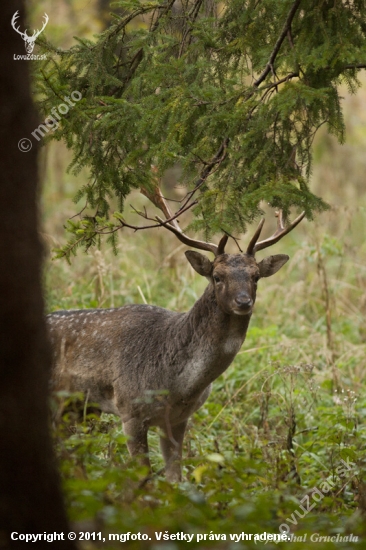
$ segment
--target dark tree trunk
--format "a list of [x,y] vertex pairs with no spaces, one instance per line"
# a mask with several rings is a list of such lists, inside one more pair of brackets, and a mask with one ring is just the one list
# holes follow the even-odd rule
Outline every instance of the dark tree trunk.
[[[20,11],[19,25],[24,28],[24,2],[20,0],[2,0],[0,13],[0,207],[0,548],[15,547],[20,543],[10,539],[11,532],[25,533],[64,532],[67,536],[68,528],[48,428],[47,388],[50,363],[50,354],[43,314],[43,303],[41,283],[41,270],[42,250],[37,232],[37,149],[34,142],[31,152],[22,152],[17,148],[20,138],[32,138],[31,133],[38,124],[30,93],[29,74],[30,64],[38,62],[13,60],[14,54],[25,54],[24,42],[11,26],[11,19],[16,10]],[[67,541],[52,544],[52,548],[75,548],[74,544]],[[45,540],[37,543],[37,547],[50,546]]]

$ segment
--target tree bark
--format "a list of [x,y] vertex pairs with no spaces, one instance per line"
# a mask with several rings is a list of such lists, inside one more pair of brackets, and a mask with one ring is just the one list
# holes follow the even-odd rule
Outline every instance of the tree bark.
[[[37,203],[37,148],[35,142],[29,153],[18,150],[18,141],[23,138],[32,139],[31,133],[38,125],[30,93],[29,71],[32,61],[14,60],[14,54],[25,54],[24,42],[11,26],[11,20],[17,9],[21,13],[18,22],[22,31],[26,29],[24,18],[24,0],[2,0],[0,13],[0,171],[1,175],[0,190],[0,437],[0,548],[12,548],[25,543],[11,539],[11,532],[21,534],[64,533],[65,542],[52,542],[52,548],[75,548],[74,543],[67,540],[68,528],[52,446],[48,421],[48,380],[50,365],[50,351],[46,331],[41,281],[42,249],[37,231],[38,218]],[[48,542],[40,540],[36,547],[50,546]]]

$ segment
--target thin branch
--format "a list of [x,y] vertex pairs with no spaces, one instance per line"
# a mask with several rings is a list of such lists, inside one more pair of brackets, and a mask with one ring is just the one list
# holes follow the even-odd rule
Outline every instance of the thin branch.
[[[152,10],[152,8],[149,4],[148,6],[139,8],[127,16],[113,29],[109,32],[107,36],[107,40],[108,40],[112,37],[117,34],[124,28],[136,17],[140,15],[142,15]],[[160,5],[162,6],[155,6],[154,9],[155,10],[159,9],[163,9],[167,6],[163,5]]]
[[215,166],[221,164],[227,155],[227,149],[229,142],[229,138],[225,138],[221,144],[217,152],[212,159],[205,167],[202,171],[192,191],[191,191],[186,195],[186,199],[181,208],[177,210],[177,215],[181,213],[183,208],[185,207],[199,188],[203,185]]
[[222,229],[222,230],[225,234],[227,236],[233,239],[238,248],[241,254],[243,251],[240,247],[239,243],[238,242],[239,239],[235,237],[227,231]]
[[158,8],[160,9],[164,9],[164,11],[160,13],[156,20],[151,29],[151,32],[155,32],[157,29],[158,28],[160,19],[170,11],[174,4],[175,0],[170,0],[164,7],[164,5]]
[[366,64],[362,63],[358,63],[354,64],[351,64],[344,66],[343,70],[350,69],[366,69]]
[[[137,211],[134,207],[132,207],[138,215],[142,217],[147,220],[154,221],[158,220],[158,222],[150,225],[142,226],[138,226],[130,224],[122,220],[119,220],[119,225],[110,230],[108,227],[104,227],[99,230],[95,230],[94,233],[97,234],[106,235],[114,233],[121,229],[122,227],[126,227],[132,229],[136,231],[147,229],[151,229],[155,228],[168,226],[172,227],[171,223],[176,220],[178,215],[177,213],[171,216],[169,219],[163,220],[157,217],[154,218],[147,216],[146,212]],[[195,201],[185,207],[180,213],[187,211],[197,204],[197,201]],[[108,229],[108,231],[105,230]]]
[[[179,230],[171,224],[163,221],[160,217],[157,216],[156,219],[170,231],[174,233],[178,238],[182,242],[188,246],[191,246],[200,249],[212,252],[216,257],[218,254],[218,246],[212,243],[210,243],[193,239],[184,234],[179,228]],[[227,237],[225,234],[225,240]]]
[[294,45],[291,29],[290,27],[287,32],[287,35],[289,43],[292,49],[294,49]]
[[[182,55],[184,50],[186,39],[189,33],[192,28],[195,21],[198,15],[200,8],[202,4],[203,0],[196,0],[196,1],[189,14],[189,17],[193,17],[189,23],[184,31],[182,38],[182,43],[181,41],[180,49],[178,54],[178,58],[181,58]],[[190,40],[189,39],[188,45],[190,44]]]
[[281,34],[278,39],[271,54],[268,62],[265,69],[253,85],[257,87],[263,82],[271,70],[271,67],[274,63],[277,55],[281,47],[282,43],[291,27],[292,21],[301,2],[301,0],[296,0],[292,6],[290,11],[287,17],[283,28]]
[[[125,88],[128,84],[132,78],[139,66],[144,56],[144,49],[142,46],[136,53],[130,63],[130,70],[127,76],[126,76],[124,85],[116,87],[111,91],[110,95],[114,95],[121,87]],[[160,19],[169,12],[176,0],[169,0],[168,4],[154,7],[154,10],[158,9],[162,10],[159,14],[151,28],[149,33],[154,33],[158,29],[159,25]],[[108,38],[119,32],[122,28],[136,16],[152,10],[151,6],[146,8],[136,11],[125,19],[121,24],[116,27],[109,36]]]
[[70,220],[80,216],[88,206],[88,201],[86,200],[84,207],[77,213],[69,218]]
[[286,76],[279,80],[278,80],[274,83],[270,83],[261,87],[260,90],[269,89],[275,87],[276,87],[280,84],[287,82],[293,78],[298,77],[299,77],[299,73],[295,72],[291,72],[293,73],[290,73]]

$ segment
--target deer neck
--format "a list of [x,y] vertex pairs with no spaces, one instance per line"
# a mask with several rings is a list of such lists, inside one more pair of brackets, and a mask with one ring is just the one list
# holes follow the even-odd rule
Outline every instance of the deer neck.
[[209,284],[201,298],[196,302],[192,308],[186,315],[186,319],[194,331],[197,336],[205,340],[210,341],[218,346],[227,338],[236,336],[240,337],[244,340],[250,320],[251,314],[243,315],[227,314],[221,309],[217,303],[214,289],[212,284]]
[[199,391],[207,386],[228,368],[244,341],[250,320],[251,314],[245,315],[230,315],[222,311],[217,303],[213,287],[211,283],[206,289],[202,297],[198,300],[190,311],[183,315],[177,327],[178,331],[177,339],[180,350],[184,349],[186,360],[181,375],[186,379],[187,385],[191,390],[193,385]]

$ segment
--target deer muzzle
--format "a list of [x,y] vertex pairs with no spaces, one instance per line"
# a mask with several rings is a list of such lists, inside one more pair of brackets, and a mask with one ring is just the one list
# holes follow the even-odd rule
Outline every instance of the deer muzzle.
[[253,305],[253,301],[251,297],[247,294],[245,293],[240,293],[235,297],[234,302],[234,307],[233,309],[235,314],[240,315],[244,315],[249,313],[252,309]]

